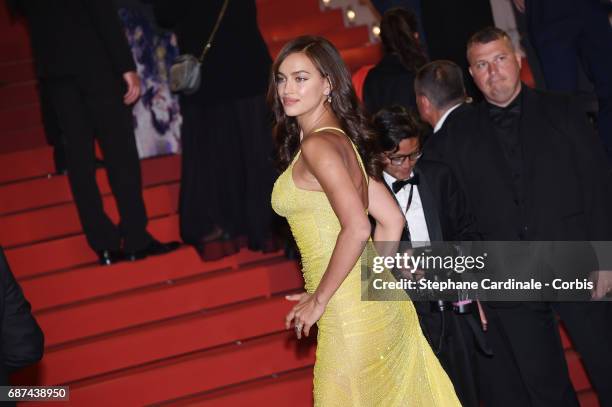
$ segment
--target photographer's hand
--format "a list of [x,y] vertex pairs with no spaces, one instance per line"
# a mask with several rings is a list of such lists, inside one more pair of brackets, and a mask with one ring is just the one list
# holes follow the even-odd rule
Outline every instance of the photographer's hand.
[[602,299],[608,295],[612,290],[612,271],[605,270],[601,270],[595,272],[591,274],[590,279],[594,283],[594,287],[591,291],[592,299],[598,300]]

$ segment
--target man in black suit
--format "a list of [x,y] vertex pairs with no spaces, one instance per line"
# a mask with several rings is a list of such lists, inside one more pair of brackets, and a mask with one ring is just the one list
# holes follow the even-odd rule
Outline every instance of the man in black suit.
[[[479,232],[489,241],[563,241],[612,240],[612,220],[610,214],[611,173],[601,144],[589,126],[584,114],[570,97],[531,90],[520,83],[520,59],[506,33],[496,28],[487,28],[475,34],[467,44],[471,75],[486,99],[459,119],[449,123],[444,134],[436,134],[428,143],[425,156],[443,161],[451,167],[463,186]],[[612,405],[612,383],[609,378],[612,361],[609,303],[579,303],[509,302],[485,304],[485,309],[489,325],[487,339],[494,353],[494,357],[479,357],[481,397],[487,406],[577,406],[578,402],[570,381],[558,330],[555,312],[561,317],[577,350],[581,355],[602,405]]]
[[[153,239],[146,229],[147,217],[141,190],[141,173],[133,130],[132,116],[128,106],[138,99],[140,91],[139,78],[116,10],[111,2],[104,0],[18,0],[18,10],[28,19],[37,75],[52,106],[62,132],[69,180],[81,223],[89,244],[98,254],[101,264],[110,264],[122,258],[121,246],[127,258],[132,260],[167,252],[177,247],[177,243],[163,244]],[[94,134],[97,139],[104,155],[109,182],[115,196],[121,220],[118,228],[105,214],[95,175]]]
[[[397,105],[379,111],[373,118],[373,123],[378,135],[378,143],[384,154],[384,180],[406,218],[406,226],[401,241],[411,242],[413,247],[429,246],[433,242],[450,242],[479,240],[473,217],[468,210],[464,195],[450,169],[445,164],[420,159],[422,141],[429,130],[414,112]],[[423,332],[453,383],[458,396],[464,407],[479,407],[475,377],[475,356],[477,344],[486,349],[482,332],[478,325],[477,306],[468,302],[461,303],[462,310],[453,310],[452,305],[444,302],[414,301],[415,306]]]
[[471,104],[467,103],[468,99],[465,88],[463,75],[461,67],[451,61],[445,60],[437,60],[427,64],[418,71],[414,83],[417,107],[422,120],[428,123],[432,128],[434,134],[445,134],[450,123],[457,120],[461,121],[462,116],[472,109]]
[[9,385],[8,374],[14,370],[22,368],[35,363],[42,358],[44,345],[44,336],[32,314],[30,305],[24,297],[21,289],[11,272],[2,248],[0,247],[0,347],[2,351],[0,355],[1,359],[0,368],[0,385],[5,386]]

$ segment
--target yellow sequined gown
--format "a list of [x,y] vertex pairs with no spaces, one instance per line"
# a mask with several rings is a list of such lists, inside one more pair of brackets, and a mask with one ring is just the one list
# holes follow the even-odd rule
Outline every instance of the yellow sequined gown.
[[[400,406],[421,407],[438,406],[443,407],[460,406],[451,383],[423,335],[413,305],[410,301],[385,302],[361,301],[360,261],[359,260],[331,299],[318,323],[316,359],[314,370],[314,405],[326,407],[377,406],[385,407]],[[272,195],[272,206],[279,215],[286,217],[301,254],[306,291],[311,294],[315,291],[328,264],[340,230],[340,224],[325,194],[321,192],[298,189],[292,180],[292,169],[299,155],[299,151],[292,163],[280,176],[275,183]]]

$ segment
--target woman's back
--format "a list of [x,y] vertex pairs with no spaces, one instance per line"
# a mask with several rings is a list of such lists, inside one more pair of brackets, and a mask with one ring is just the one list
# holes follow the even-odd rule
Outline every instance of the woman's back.
[[[287,219],[301,254],[307,292],[311,292],[315,290],[322,275],[325,271],[335,245],[341,227],[338,219],[324,191],[312,189],[312,185],[305,185],[303,180],[297,181],[300,186],[296,185],[296,164],[300,161],[301,153],[300,149],[288,168],[276,181],[272,195],[272,206],[277,213]],[[363,163],[355,147],[345,135],[353,150],[352,164],[358,166],[359,176],[365,185],[362,186],[367,202],[367,184],[364,177]],[[339,128],[334,130],[344,133]],[[317,129],[320,131],[329,129]]]

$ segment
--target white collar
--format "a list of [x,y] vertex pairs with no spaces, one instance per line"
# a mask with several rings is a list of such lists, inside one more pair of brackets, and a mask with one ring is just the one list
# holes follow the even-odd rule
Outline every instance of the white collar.
[[[385,171],[383,171],[383,177],[385,181],[389,187],[392,187],[393,182],[397,181],[397,179]],[[414,171],[412,171],[409,177],[409,178],[414,176]]]
[[449,114],[463,104],[463,102],[462,102],[453,106],[446,111],[438,121],[435,126],[433,130],[434,134],[435,133],[440,130]]

